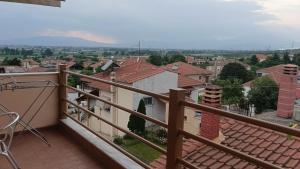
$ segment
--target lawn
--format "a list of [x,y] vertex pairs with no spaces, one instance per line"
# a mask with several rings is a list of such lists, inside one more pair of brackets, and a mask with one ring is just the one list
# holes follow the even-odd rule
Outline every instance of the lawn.
[[135,139],[123,139],[124,143],[121,146],[130,153],[132,154],[144,162],[148,164],[149,164],[154,160],[158,158],[161,154],[161,153],[157,151],[145,144]]

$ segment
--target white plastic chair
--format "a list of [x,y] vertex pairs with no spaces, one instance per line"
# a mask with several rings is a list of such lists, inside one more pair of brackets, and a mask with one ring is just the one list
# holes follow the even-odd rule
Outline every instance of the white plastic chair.
[[1,113],[0,116],[0,155],[2,155],[6,157],[11,164],[15,169],[20,169],[15,159],[10,151],[10,147],[12,142],[15,129],[17,123],[19,119],[19,115],[17,113],[13,112],[9,112],[7,113]]

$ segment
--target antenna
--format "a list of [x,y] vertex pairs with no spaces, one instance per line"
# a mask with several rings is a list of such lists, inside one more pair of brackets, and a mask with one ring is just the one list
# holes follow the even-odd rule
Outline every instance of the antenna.
[[140,57],[140,52],[141,44],[139,39],[139,45],[138,43],[139,47],[139,50],[138,53]]

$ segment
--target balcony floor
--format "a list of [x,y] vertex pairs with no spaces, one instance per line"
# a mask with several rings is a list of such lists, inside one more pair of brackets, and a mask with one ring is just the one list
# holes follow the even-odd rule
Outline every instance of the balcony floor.
[[[21,169],[103,169],[102,165],[92,156],[86,151],[76,142],[67,137],[69,136],[58,129],[54,128],[49,128],[41,131],[46,137],[51,145],[51,147],[49,147],[37,138],[31,134],[22,134],[18,135],[14,138],[11,150],[17,161]],[[2,156],[0,156],[0,169],[10,169],[12,168],[6,159]]]

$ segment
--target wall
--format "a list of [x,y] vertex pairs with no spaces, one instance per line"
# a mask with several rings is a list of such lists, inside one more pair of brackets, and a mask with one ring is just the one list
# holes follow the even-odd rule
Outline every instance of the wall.
[[[117,104],[127,108],[133,110],[133,92],[125,89],[119,88],[117,88]],[[116,120],[118,125],[123,128],[126,129],[128,129],[127,125],[129,120],[130,113],[127,112],[119,109],[117,109]],[[122,132],[118,131],[117,134],[122,136],[125,134]]]
[[[23,119],[25,122],[29,121],[36,111],[39,113],[37,114],[30,124],[33,128],[38,128],[51,126],[57,124],[59,115],[59,102],[58,87],[55,88],[51,87],[47,87],[38,99],[36,103],[35,103],[27,114]],[[5,90],[0,91],[0,103],[6,107],[11,111],[17,112],[21,117],[25,113],[28,108],[34,101],[42,91],[44,88],[33,88],[29,89],[19,89],[12,91],[3,91]],[[31,81],[50,80],[56,83],[58,82],[58,73],[44,73],[36,74],[28,73],[26,74],[15,74],[14,78],[17,82],[24,81]],[[45,104],[41,108],[39,111],[38,110],[40,106],[44,100],[46,100]],[[3,74],[5,75],[0,75],[0,79],[4,79],[7,74]],[[8,79],[6,80],[0,80],[0,82],[7,82],[12,79]],[[48,95],[50,97],[47,99]],[[11,76],[14,76],[12,73]],[[51,93],[53,89],[53,93]]]
[[[143,79],[134,83],[133,82],[133,87],[149,91],[155,93],[169,93],[169,89],[176,88],[177,88],[178,75],[175,73],[166,71],[159,74],[154,75],[148,78]],[[146,114],[150,116],[160,120],[163,121],[165,120],[165,116],[166,106],[163,102],[154,98],[153,99],[153,105],[151,106],[146,106]],[[138,93],[134,93],[133,96],[133,110],[137,110],[139,102],[139,101],[145,97],[149,97],[149,96],[142,94]],[[151,123],[147,122],[146,124],[147,126],[151,125]]]
[[195,117],[195,112],[196,110],[191,108],[185,107],[184,111],[185,116],[184,125],[184,130],[189,132],[193,134],[199,134],[200,127],[201,117]]

